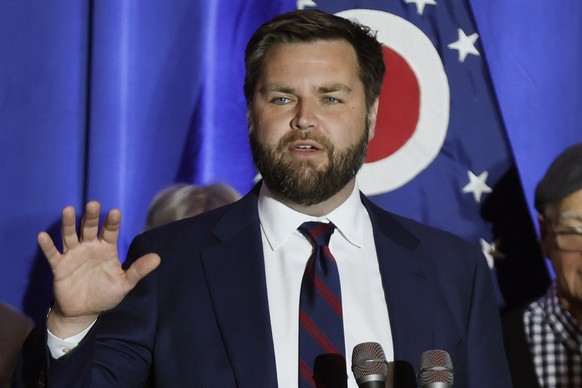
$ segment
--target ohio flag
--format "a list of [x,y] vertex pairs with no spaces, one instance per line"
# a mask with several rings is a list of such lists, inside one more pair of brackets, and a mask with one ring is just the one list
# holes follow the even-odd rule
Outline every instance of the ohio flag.
[[506,134],[491,84],[483,51],[469,5],[464,1],[407,0],[375,1],[322,0],[297,2],[299,8],[317,8],[359,21],[377,31],[378,37],[383,44],[387,71],[381,96],[376,135],[370,145],[366,163],[358,176],[361,189],[384,208],[454,233],[478,245],[482,250],[498,280],[498,303],[509,308],[542,293],[547,285],[548,277],[526,206]]

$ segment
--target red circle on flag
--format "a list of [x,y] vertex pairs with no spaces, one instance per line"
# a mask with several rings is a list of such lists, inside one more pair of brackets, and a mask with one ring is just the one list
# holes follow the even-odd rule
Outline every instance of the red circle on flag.
[[370,142],[371,152],[358,174],[359,187],[367,196],[389,192],[406,184],[432,163],[440,151],[446,136],[449,122],[450,94],[448,81],[441,58],[433,43],[422,30],[406,19],[383,11],[364,9],[352,9],[339,12],[338,16],[354,19],[376,31],[378,40],[386,47],[384,51],[387,67],[387,74],[380,98],[375,137]]
[[419,117],[420,101],[420,91],[418,81],[410,66],[397,52],[384,45],[383,50],[383,55],[387,70],[380,96],[375,136],[369,144],[366,159],[366,163],[372,162],[383,159],[391,155],[403,146],[411,137],[416,129]]

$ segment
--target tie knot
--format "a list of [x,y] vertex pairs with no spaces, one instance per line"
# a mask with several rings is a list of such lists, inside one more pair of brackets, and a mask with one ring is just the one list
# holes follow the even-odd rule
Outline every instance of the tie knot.
[[333,223],[311,222],[304,222],[298,229],[301,233],[313,243],[318,246],[327,246],[332,235],[335,229],[335,225]]

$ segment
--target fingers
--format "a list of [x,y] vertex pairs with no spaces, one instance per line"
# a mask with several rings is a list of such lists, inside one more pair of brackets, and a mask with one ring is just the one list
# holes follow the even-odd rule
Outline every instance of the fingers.
[[39,232],[37,239],[38,243],[49,264],[52,268],[57,261],[61,257],[60,253],[54,244],[51,238],[48,233],[44,232]]
[[62,214],[61,232],[63,244],[63,250],[66,251],[73,248],[78,245],[78,238],[76,228],[76,221],[75,210],[73,206],[68,206],[63,209]]
[[90,241],[96,239],[98,235],[99,224],[100,208],[100,203],[95,201],[91,201],[86,204],[85,208],[85,212],[82,221],[80,231],[81,234],[80,239]]
[[134,262],[126,271],[126,278],[128,282],[130,287],[133,288],[137,283],[140,280],[151,272],[158,267],[161,261],[160,256],[154,253],[150,253],[143,256]]
[[[74,207],[70,206],[65,207],[62,212],[62,217],[61,230],[63,245],[63,254],[78,246],[81,241],[90,242],[95,240],[99,237],[109,244],[117,244],[119,234],[121,218],[121,212],[117,209],[113,209],[108,213],[102,228],[101,233],[99,233],[99,220],[101,207],[99,202],[95,201],[91,201],[86,204],[78,236],[76,228],[76,216]],[[38,241],[47,259],[54,260],[60,256],[52,241],[48,235],[44,232],[39,235]]]
[[101,233],[101,237],[105,242],[113,244],[117,244],[119,234],[121,218],[121,212],[117,209],[111,209],[108,213],[105,221],[102,228]]

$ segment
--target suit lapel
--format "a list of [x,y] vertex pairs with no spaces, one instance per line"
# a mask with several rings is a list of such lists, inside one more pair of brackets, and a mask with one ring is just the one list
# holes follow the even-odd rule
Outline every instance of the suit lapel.
[[252,192],[237,205],[230,209],[213,231],[223,242],[203,252],[202,260],[209,287],[210,296],[215,310],[217,319],[234,372],[238,386],[277,386],[276,371],[268,306],[262,245],[258,215],[256,194]]
[[[364,197],[364,203],[368,209],[373,224],[375,241],[381,274],[388,308],[395,355],[395,360],[419,360],[423,351],[429,350],[434,342],[434,322],[437,290],[432,286],[433,261],[429,260],[420,253],[420,241],[393,216],[380,209]],[[416,364],[411,367],[416,368]]]
[[[203,252],[202,258],[210,295],[234,372],[238,386],[277,386],[277,381],[267,296],[262,244],[257,205],[257,189],[230,209],[213,231],[222,242]],[[435,263],[420,252],[420,241],[394,217],[363,197],[363,201],[370,214],[383,284],[388,307],[396,361],[403,360],[419,360],[422,353],[434,344],[434,324],[437,293],[431,277]],[[405,364],[405,368],[417,368]]]

